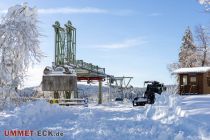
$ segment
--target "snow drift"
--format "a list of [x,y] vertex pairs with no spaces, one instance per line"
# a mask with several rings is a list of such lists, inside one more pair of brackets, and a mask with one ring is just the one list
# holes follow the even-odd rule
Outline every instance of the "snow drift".
[[[204,96],[184,96],[180,97],[177,95],[164,93],[160,96],[157,95],[156,103],[153,105],[148,105],[144,107],[132,107],[131,103],[127,101],[122,103],[111,102],[101,105],[90,104],[88,108],[84,107],[71,107],[52,105],[44,101],[38,101],[29,103],[17,108],[13,111],[6,111],[0,113],[1,118],[0,123],[0,130],[8,129],[6,130],[14,129],[49,130],[60,131],[64,133],[64,136],[59,138],[51,137],[27,137],[27,139],[60,139],[64,140],[75,139],[124,139],[151,139],[164,140],[171,139],[182,140],[206,139],[210,138],[209,134],[210,126],[206,125],[206,123],[210,123],[210,117],[209,119],[210,112],[205,109],[210,108],[210,95]],[[7,139],[1,133],[0,135],[0,139]],[[200,121],[197,117],[202,118]]]

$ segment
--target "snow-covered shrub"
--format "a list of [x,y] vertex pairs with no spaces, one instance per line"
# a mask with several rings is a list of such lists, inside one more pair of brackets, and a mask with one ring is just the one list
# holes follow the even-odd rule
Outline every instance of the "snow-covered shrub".
[[13,108],[19,104],[20,104],[20,100],[18,100],[18,96],[17,92],[13,89],[9,88],[11,87],[7,87],[1,88],[0,86],[0,111],[5,109],[9,109]]
[[[27,102],[34,101],[37,99],[35,98],[43,98],[44,96],[44,94],[41,90],[41,87],[39,86],[35,87],[33,87],[25,88],[20,90],[16,90],[10,87],[6,87],[2,88],[0,86],[0,111],[3,110],[12,109],[12,110],[16,107],[22,105]],[[51,93],[45,92],[48,93],[44,97],[49,98],[49,96],[46,96],[47,95]]]

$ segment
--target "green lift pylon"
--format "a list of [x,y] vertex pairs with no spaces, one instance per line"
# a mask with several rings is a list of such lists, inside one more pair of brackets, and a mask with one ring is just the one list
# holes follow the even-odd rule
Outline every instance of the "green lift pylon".
[[56,66],[65,65],[65,64],[69,65],[71,64],[76,65],[76,28],[73,27],[70,21],[67,22],[67,24],[65,24],[65,29],[61,27],[60,28],[60,24],[57,20],[53,26],[55,31],[55,64]]
[[67,55],[67,59],[66,57],[68,64],[72,64],[76,65],[76,28],[73,27],[70,21],[69,20],[67,24],[65,24],[66,30],[66,36],[67,50],[66,49]]

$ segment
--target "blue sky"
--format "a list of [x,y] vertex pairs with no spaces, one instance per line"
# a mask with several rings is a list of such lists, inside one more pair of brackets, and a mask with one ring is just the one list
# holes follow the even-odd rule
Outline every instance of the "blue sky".
[[[181,44],[181,40],[184,32],[188,25],[190,26],[193,32],[196,25],[201,24],[209,27],[210,23],[210,14],[205,13],[203,7],[195,0],[122,0],[49,0],[28,0],[28,4],[39,9],[39,22],[40,32],[45,36],[41,38],[41,48],[47,57],[43,61],[40,65],[35,66],[29,70],[29,79],[25,84],[29,86],[36,84],[40,82],[43,68],[47,65],[51,65],[51,63],[54,59],[54,34],[52,25],[57,19],[63,26],[69,19],[77,29],[77,59],[81,59],[106,68],[106,73],[117,76],[133,76],[134,78],[132,84],[136,86],[142,86],[144,80],[158,80],[167,84],[173,84],[174,82],[167,69],[167,64],[177,61],[178,57],[179,48]],[[27,1],[17,0],[0,0],[0,9],[1,13],[9,7],[16,4],[20,4]]]

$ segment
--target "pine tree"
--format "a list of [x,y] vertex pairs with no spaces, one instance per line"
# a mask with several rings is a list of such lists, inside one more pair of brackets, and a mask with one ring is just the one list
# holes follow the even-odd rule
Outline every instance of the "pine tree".
[[186,30],[182,40],[182,44],[180,49],[179,58],[179,66],[182,67],[194,67],[198,65],[198,59],[196,50],[196,46],[194,44],[193,36],[191,31],[189,27]]

